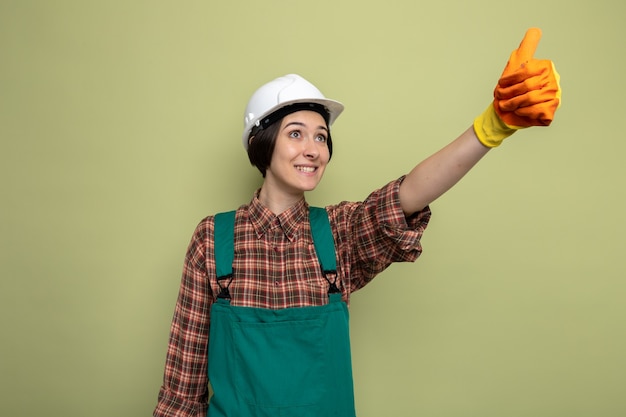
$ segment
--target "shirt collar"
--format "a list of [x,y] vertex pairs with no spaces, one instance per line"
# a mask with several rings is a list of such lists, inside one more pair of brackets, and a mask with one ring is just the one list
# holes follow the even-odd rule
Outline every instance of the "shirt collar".
[[304,198],[285,211],[276,215],[263,205],[258,198],[260,189],[256,191],[249,207],[249,218],[254,228],[258,238],[260,238],[270,230],[276,228],[280,228],[288,240],[292,241],[296,239],[302,224],[307,218],[308,205]]

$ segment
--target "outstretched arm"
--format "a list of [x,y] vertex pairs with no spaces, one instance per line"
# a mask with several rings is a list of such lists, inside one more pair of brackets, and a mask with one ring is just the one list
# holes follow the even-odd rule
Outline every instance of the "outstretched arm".
[[470,127],[454,141],[416,166],[405,178],[400,187],[399,194],[400,202],[404,212],[408,216],[424,208],[443,194],[458,182],[490,149],[482,144],[478,139],[472,126]]
[[541,37],[541,30],[532,27],[527,32],[519,47],[511,55],[494,91],[494,100],[481,115],[476,118],[472,126],[451,143],[416,166],[406,177],[400,187],[399,197],[404,213],[408,216],[424,208],[451,188],[492,148],[500,145],[504,139],[520,129],[532,126],[549,126],[560,104],[561,94],[558,75],[551,61],[534,59],[533,55]]

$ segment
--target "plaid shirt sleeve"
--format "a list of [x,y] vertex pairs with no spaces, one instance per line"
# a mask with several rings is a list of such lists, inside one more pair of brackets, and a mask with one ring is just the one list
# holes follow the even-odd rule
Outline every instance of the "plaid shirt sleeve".
[[205,417],[207,412],[208,394],[207,358],[210,313],[210,309],[213,298],[208,276],[214,269],[214,261],[205,255],[213,252],[212,234],[213,222],[211,217],[207,217],[196,228],[186,253],[180,289],[171,327],[163,383],[158,396],[158,402],[153,415],[157,417]]
[[340,261],[338,267],[344,270],[339,272],[349,293],[353,292],[363,287],[393,262],[414,262],[422,252],[421,238],[428,224],[431,214],[429,206],[407,218],[403,213],[399,200],[399,186],[405,177],[401,177],[370,194],[363,202],[344,202],[338,205],[327,207],[337,242],[337,250]]

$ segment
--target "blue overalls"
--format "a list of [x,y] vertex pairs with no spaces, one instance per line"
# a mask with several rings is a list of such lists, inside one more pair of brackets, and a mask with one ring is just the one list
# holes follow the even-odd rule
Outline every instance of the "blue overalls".
[[[309,215],[314,244],[322,270],[329,283],[329,301],[327,305],[275,310],[234,306],[230,305],[228,286],[220,286],[223,290],[212,306],[208,358],[208,373],[213,392],[207,413],[207,417],[355,417],[353,386],[349,333],[349,317],[348,310],[335,283],[327,278],[336,274],[335,246],[327,214],[324,208],[310,207]],[[235,211],[215,215],[215,254],[218,282],[232,280],[232,272]]]

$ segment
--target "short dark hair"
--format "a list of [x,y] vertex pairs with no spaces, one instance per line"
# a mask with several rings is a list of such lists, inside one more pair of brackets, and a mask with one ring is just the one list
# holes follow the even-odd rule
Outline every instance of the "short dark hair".
[[[258,169],[265,178],[267,169],[270,165],[280,127],[282,120],[286,115],[283,115],[281,118],[264,127],[256,127],[252,129],[249,139],[254,138],[249,142],[248,151],[248,156],[251,164]],[[333,149],[331,136],[329,131],[326,143],[329,150],[329,161],[332,156]]]
[[265,179],[267,169],[270,165],[281,122],[277,122],[270,125],[265,128],[256,128],[252,129],[249,140],[253,138],[249,143],[248,152],[248,157],[252,165],[257,167]]

